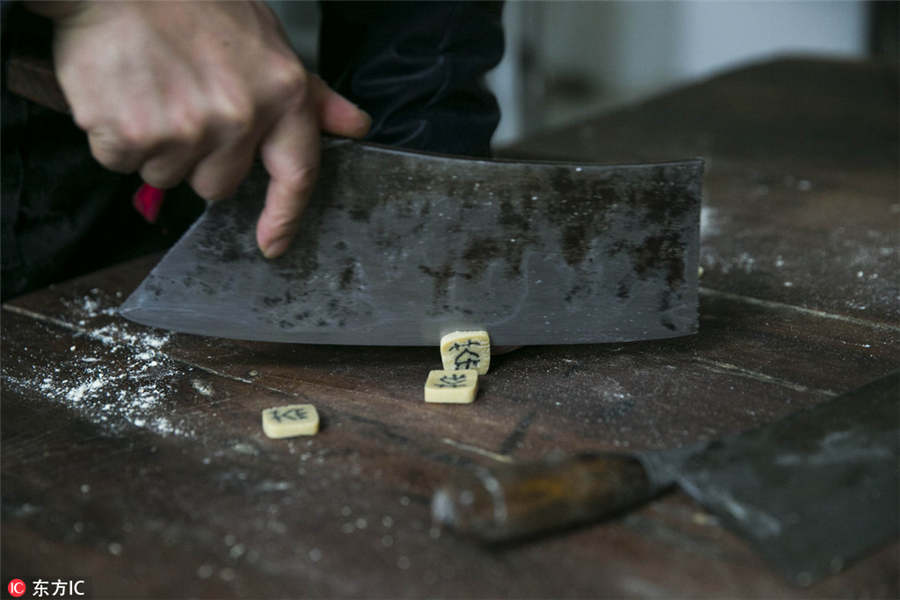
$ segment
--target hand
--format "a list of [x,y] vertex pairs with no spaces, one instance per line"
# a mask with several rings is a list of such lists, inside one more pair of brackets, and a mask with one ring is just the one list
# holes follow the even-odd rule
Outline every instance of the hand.
[[256,1],[228,2],[31,2],[30,8],[55,20],[54,54],[56,73],[78,125],[87,132],[92,154],[102,164],[115,172],[138,172],[147,183],[159,188],[170,188],[185,179],[198,194],[210,202],[232,194],[248,172],[258,149],[270,178],[265,205],[257,225],[257,243],[269,259],[284,253],[294,235],[318,173],[320,130],[349,137],[362,137],[372,122],[367,115],[304,68],[286,41],[277,18],[265,4]]

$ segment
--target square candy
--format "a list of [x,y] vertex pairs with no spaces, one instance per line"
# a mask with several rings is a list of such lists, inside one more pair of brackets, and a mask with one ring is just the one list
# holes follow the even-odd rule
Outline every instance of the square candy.
[[490,364],[490,340],[487,331],[457,331],[445,335],[441,338],[440,349],[443,366],[445,370],[459,370],[474,369],[481,375],[487,374]]
[[310,404],[298,404],[269,408],[262,411],[262,425],[264,433],[270,438],[284,438],[305,435],[314,435],[318,432],[319,424],[319,417],[315,407]]
[[474,401],[477,390],[477,384],[478,374],[476,370],[434,370],[430,371],[424,387],[425,401],[431,403],[470,403]]

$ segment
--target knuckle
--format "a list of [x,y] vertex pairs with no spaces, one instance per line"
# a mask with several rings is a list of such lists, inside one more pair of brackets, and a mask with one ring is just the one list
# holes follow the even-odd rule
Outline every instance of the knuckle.
[[89,135],[89,142],[91,153],[99,164],[115,172],[131,172],[135,170],[135,166],[130,159],[131,151],[127,148],[119,143],[114,139],[101,135]]
[[291,189],[298,191],[306,190],[312,188],[317,178],[319,170],[318,165],[304,165],[291,170],[283,174],[279,174],[279,180]]
[[285,212],[275,213],[271,218],[271,226],[274,231],[281,232],[291,232],[296,230],[299,225],[301,217],[300,213],[296,211],[293,211],[289,213]]
[[119,123],[115,129],[115,134],[118,146],[124,150],[139,152],[146,152],[159,144],[163,141],[163,137],[160,132],[150,128],[140,121],[136,120],[124,120]]
[[284,208],[273,208],[265,210],[265,229],[274,240],[296,232],[299,228],[303,212],[295,209],[288,210]]
[[294,102],[302,103],[306,99],[309,86],[309,75],[299,62],[295,60],[282,59],[280,64],[270,72],[273,80],[273,93],[279,98],[287,98]]
[[98,120],[97,116],[94,112],[83,109],[79,106],[71,106],[73,119],[77,127],[78,127],[84,131],[90,131],[97,128],[100,124]]
[[298,222],[300,212],[295,203],[272,206],[268,211],[267,217],[271,226],[279,230],[290,229],[294,224]]
[[188,177],[187,181],[197,194],[209,202],[214,202],[226,198],[234,193],[251,168],[255,150],[249,147],[240,149],[237,153],[221,156],[211,156],[197,164]]
[[203,141],[205,128],[200,119],[189,113],[182,113],[171,117],[170,128],[171,130],[168,135],[164,136],[169,138],[177,144],[192,147],[199,145]]
[[255,126],[255,112],[251,101],[244,99],[233,99],[220,103],[216,120],[229,132],[231,137],[235,137],[242,138],[248,136],[253,130]]
[[200,175],[194,175],[189,180],[189,184],[200,197],[209,202],[216,202],[224,199],[233,194],[242,180],[245,173],[238,169],[233,169],[226,175],[215,176],[207,173]]
[[103,150],[93,149],[92,154],[98,163],[110,171],[121,173],[129,173],[134,171],[131,165],[119,155],[107,152]]
[[199,178],[191,178],[190,185],[200,197],[209,202],[215,202],[224,198],[227,194],[227,190],[223,188],[220,182],[208,178],[203,177]]
[[166,116],[163,122],[151,123],[133,116],[119,120],[114,128],[115,134],[119,139],[122,146],[137,152],[147,153],[152,152],[164,147],[193,147],[202,141],[205,129],[203,122],[190,113],[171,111]]

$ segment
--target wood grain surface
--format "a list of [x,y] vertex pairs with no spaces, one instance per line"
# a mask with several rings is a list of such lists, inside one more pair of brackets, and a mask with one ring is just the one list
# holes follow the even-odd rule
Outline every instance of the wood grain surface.
[[[895,541],[809,588],[792,587],[699,505],[677,491],[604,523],[502,548],[477,547],[431,525],[429,496],[447,475],[465,466],[536,458],[555,450],[635,450],[672,447],[758,426],[863,384],[900,367],[900,207],[897,72],[887,65],[784,59],[737,71],[507,148],[506,155],[611,162],[704,156],[708,161],[704,205],[700,334],[675,340],[611,345],[529,347],[494,359],[474,405],[428,405],[421,396],[426,374],[441,365],[438,349],[278,345],[189,336],[145,328],[116,317],[115,308],[159,259],[148,257],[16,299],[2,311],[2,579],[86,578],[93,598],[225,597],[514,597],[518,598],[675,597],[897,597],[900,593],[900,545]],[[259,425],[262,408],[299,402],[317,405],[323,428],[313,439],[268,440]]]

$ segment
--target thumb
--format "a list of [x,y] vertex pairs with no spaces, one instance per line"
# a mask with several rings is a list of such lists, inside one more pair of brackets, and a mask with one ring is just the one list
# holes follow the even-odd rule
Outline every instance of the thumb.
[[318,119],[322,130],[335,135],[354,138],[362,138],[367,134],[373,121],[370,116],[350,101],[330,88],[319,76],[313,75],[310,80],[318,114]]

